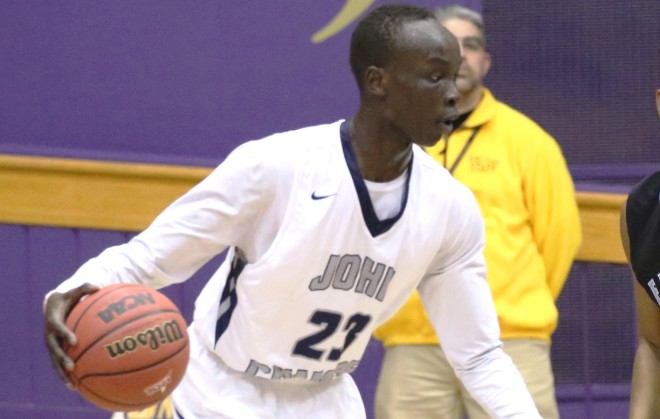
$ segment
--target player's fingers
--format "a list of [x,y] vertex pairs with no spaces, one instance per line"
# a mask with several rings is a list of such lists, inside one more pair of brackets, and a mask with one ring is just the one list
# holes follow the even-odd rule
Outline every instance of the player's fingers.
[[[71,345],[75,345],[76,341],[75,335],[66,327],[65,320],[71,305],[69,299],[63,294],[54,293],[50,296],[47,302],[45,310],[45,333],[47,337],[47,344],[49,348],[59,347],[60,340]],[[53,339],[48,339],[49,334],[53,336]]]
[[[51,356],[51,358],[57,361],[58,366],[62,366],[69,371],[73,369],[73,360],[70,359],[63,348],[63,341],[66,341],[70,345],[76,342],[75,336],[60,320],[54,321],[47,317],[44,329],[44,334],[45,342]],[[56,318],[58,316],[52,316]]]
[[50,295],[46,304],[45,312],[46,322],[46,331],[55,334],[61,340],[71,345],[75,345],[77,340],[74,333],[68,329],[65,322],[67,316],[71,310],[78,302],[83,297],[99,290],[97,286],[86,283],[65,293],[54,293]]
[[75,389],[69,377],[68,373],[74,369],[74,362],[66,353],[63,347],[63,341],[70,345],[75,345],[77,341],[75,334],[66,326],[66,317],[72,309],[78,302],[84,296],[98,291],[99,287],[87,283],[65,293],[53,293],[48,297],[45,307],[45,318],[44,335],[45,341],[53,367],[60,378],[66,385],[70,389]]
[[94,293],[100,289],[98,286],[87,283],[71,290],[64,294],[67,306],[67,315],[70,310],[76,305],[81,298],[87,295]]
[[58,337],[52,333],[47,333],[45,337],[46,344],[49,351],[49,354],[53,367],[60,378],[66,385],[69,389],[73,389],[74,387],[69,377],[67,372],[73,370],[74,366],[73,359],[69,358],[61,347]]
[[[65,342],[71,346],[75,345],[77,341],[75,335],[66,327],[64,323],[58,320],[52,320],[47,318],[45,326],[44,334],[46,345],[50,352],[55,354],[62,359],[68,359],[63,348],[63,342]],[[71,365],[72,367],[72,360]]]

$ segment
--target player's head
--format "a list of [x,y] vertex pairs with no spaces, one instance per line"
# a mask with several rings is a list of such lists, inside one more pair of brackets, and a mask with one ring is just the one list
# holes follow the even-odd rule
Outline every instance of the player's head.
[[395,47],[396,36],[405,22],[425,20],[433,18],[432,13],[424,8],[408,5],[386,5],[373,10],[360,21],[352,34],[350,49],[350,62],[351,68],[361,92],[364,86],[364,78],[366,71],[369,66],[383,67],[389,60]]
[[456,116],[456,103],[459,97],[455,82],[460,64],[460,49],[455,37],[438,22],[430,11],[416,6],[406,5],[385,5],[373,10],[360,21],[352,34],[350,56],[351,67],[360,90],[362,104],[382,116],[385,126],[410,141],[422,145],[434,145],[443,134],[450,132],[451,122]]
[[435,15],[446,28],[457,38],[460,45],[463,62],[456,82],[461,95],[467,95],[482,88],[484,79],[490,69],[491,59],[486,49],[486,42],[483,19],[478,12],[460,5],[450,5],[435,10]]

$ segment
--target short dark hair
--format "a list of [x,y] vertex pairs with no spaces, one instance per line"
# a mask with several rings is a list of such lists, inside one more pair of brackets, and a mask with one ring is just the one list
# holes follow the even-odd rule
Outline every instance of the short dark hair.
[[368,67],[372,65],[382,67],[388,62],[392,53],[397,32],[406,22],[436,19],[431,11],[418,6],[403,4],[389,4],[376,8],[365,16],[358,24],[352,34],[350,49],[350,63],[353,74],[361,92],[363,87],[363,78]]

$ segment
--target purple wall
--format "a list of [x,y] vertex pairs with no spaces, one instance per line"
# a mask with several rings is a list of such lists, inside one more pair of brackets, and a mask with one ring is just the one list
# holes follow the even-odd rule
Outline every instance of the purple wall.
[[[581,165],[601,165],[589,168],[594,172],[606,165],[625,166],[636,166],[649,163],[657,169],[660,164],[660,124],[655,104],[655,92],[660,86],[660,0],[627,0],[623,1],[601,0],[529,0],[522,2],[514,0],[484,0],[484,16],[488,34],[488,42],[494,63],[487,80],[497,96],[531,116],[558,139],[574,172]],[[617,173],[612,173],[609,178],[616,179]]]
[[[210,165],[214,165],[239,143],[275,132],[336,120],[351,115],[356,108],[357,93],[348,63],[348,45],[353,24],[321,43],[313,44],[310,37],[335,17],[345,4],[343,0],[326,1],[276,0],[170,2],[121,0],[105,1],[70,0],[63,2],[4,0],[0,20],[0,152]],[[428,0],[416,3],[434,7],[444,2]],[[480,9],[481,0],[462,2]],[[364,0],[353,0],[345,3],[371,3]]]

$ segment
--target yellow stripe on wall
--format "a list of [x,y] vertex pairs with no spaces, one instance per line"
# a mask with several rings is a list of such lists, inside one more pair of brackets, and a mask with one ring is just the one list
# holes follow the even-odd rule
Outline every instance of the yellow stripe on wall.
[[[0,155],[0,223],[139,232],[147,227],[153,218],[169,204],[184,193],[210,173],[211,168],[111,162],[11,155]],[[584,241],[578,256],[580,261],[625,263],[625,255],[620,243],[619,226],[619,211],[627,195],[586,192],[578,192],[577,196],[582,222]]]
[[612,194],[577,191],[577,197],[583,233],[583,244],[577,256],[577,260],[593,262],[627,263],[620,236],[620,210],[626,199],[627,194]]
[[206,176],[211,170],[206,168],[124,163],[5,155],[0,155],[0,222],[18,224],[125,231],[139,231],[144,229],[159,212]]

